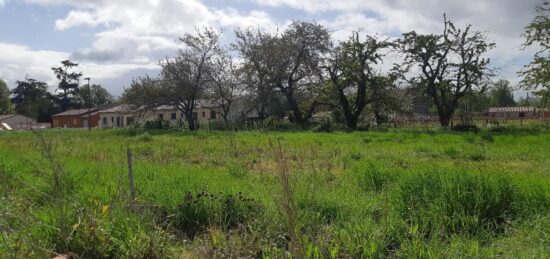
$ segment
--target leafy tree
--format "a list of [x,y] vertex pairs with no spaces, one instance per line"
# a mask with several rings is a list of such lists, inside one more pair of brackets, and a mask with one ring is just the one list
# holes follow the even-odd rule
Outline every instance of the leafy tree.
[[6,84],[3,80],[0,79],[0,115],[5,114],[9,114],[13,112],[13,105],[10,99],[11,92],[9,90]]
[[516,103],[514,99],[512,86],[510,86],[510,82],[506,80],[500,80],[493,84],[489,92],[490,100],[490,105],[494,107],[505,107],[516,106]]
[[323,55],[327,53],[331,44],[329,30],[316,23],[294,21],[282,34],[272,34],[259,32],[255,34],[237,34],[241,51],[240,52],[245,62],[258,66],[266,85],[279,92],[284,96],[291,110],[291,120],[299,124],[306,124],[319,104],[319,88],[322,83],[321,76],[321,63]]
[[79,72],[74,72],[74,69],[79,65],[76,63],[74,63],[69,60],[61,61],[62,66],[56,67],[51,68],[59,82],[57,90],[61,92],[58,95],[60,103],[61,110],[65,111],[70,108],[78,106],[77,100],[79,99],[77,97],[79,89],[80,79],[83,73]]
[[208,95],[213,104],[221,108],[221,115],[225,123],[228,124],[230,120],[229,116],[235,102],[239,95],[243,93],[243,87],[241,73],[238,66],[234,63],[233,59],[226,50],[222,50],[215,58],[213,62],[213,73],[209,73],[210,79],[210,84],[208,90]]
[[104,105],[109,104],[113,102],[113,96],[104,88],[100,85],[94,84],[90,86],[87,85],[80,87],[79,94],[80,99],[82,104],[83,103],[85,107],[95,107]]
[[452,22],[444,18],[444,32],[440,35],[431,34],[427,35],[418,34],[414,31],[405,33],[399,42],[405,57],[405,71],[415,68],[420,70],[417,77],[410,79],[415,84],[420,84],[432,98],[437,109],[441,126],[448,127],[461,98],[479,89],[490,74],[489,59],[484,57],[487,51],[494,47],[494,43],[488,42],[484,33],[472,30],[470,24],[463,29],[456,28]]
[[375,67],[382,58],[381,50],[391,45],[386,41],[381,41],[376,38],[368,35],[364,41],[360,39],[359,33],[355,32],[347,41],[341,42],[339,46],[333,49],[325,67],[329,78],[329,89],[333,92],[327,101],[335,107],[339,108],[343,114],[348,128],[353,129],[357,128],[358,120],[366,106],[369,104],[382,99],[382,93],[388,85],[382,80],[375,80]]
[[544,1],[541,5],[537,6],[535,18],[529,23],[525,29],[524,35],[526,39],[524,46],[525,48],[533,46],[539,48],[538,52],[534,55],[534,60],[523,69],[519,74],[524,77],[520,84],[526,88],[533,88],[540,87],[550,91],[550,2]]
[[396,83],[396,79],[394,75],[390,75],[388,76],[377,76],[373,78],[373,82],[376,86],[376,97],[370,105],[370,109],[377,125],[387,121],[391,115],[397,112],[403,113],[412,111],[412,96],[410,90],[412,90],[398,87]]
[[274,86],[268,80],[267,62],[270,52],[270,44],[272,41],[272,35],[258,30],[247,29],[245,30],[235,30],[237,41],[231,45],[244,59],[240,72],[242,75],[243,85],[245,89],[247,104],[249,108],[244,114],[248,114],[254,111],[259,120],[263,121],[275,111],[270,110],[272,102],[278,100],[277,94],[274,90]]
[[51,115],[57,112],[55,108],[54,97],[48,90],[47,84],[27,77],[24,81],[16,81],[16,87],[12,91],[13,96],[12,101],[18,114],[21,114],[36,119],[40,122],[51,122]]

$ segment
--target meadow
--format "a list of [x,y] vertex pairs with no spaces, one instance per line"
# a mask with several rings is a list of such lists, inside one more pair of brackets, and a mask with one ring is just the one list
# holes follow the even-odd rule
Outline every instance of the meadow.
[[[51,258],[58,254],[71,255],[77,258],[281,258],[285,257],[302,258],[544,258],[550,257],[550,128],[541,126],[483,129],[478,132],[454,132],[437,129],[380,129],[367,132],[244,132],[109,130],[56,130],[0,133],[0,258]],[[127,164],[127,147],[133,151],[136,200],[130,198]]]

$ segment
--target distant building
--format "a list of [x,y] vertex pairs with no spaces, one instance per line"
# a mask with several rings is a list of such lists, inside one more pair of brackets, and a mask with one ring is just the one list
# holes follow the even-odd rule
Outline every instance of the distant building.
[[[160,106],[151,110],[145,110],[124,104],[108,109],[98,111],[99,115],[99,123],[101,128],[121,128],[130,126],[136,123],[143,124],[149,121],[160,120],[168,122],[170,125],[175,126],[181,123],[186,123],[185,115],[178,109],[173,106],[165,105]],[[197,106],[193,115],[198,121],[199,125],[222,120],[217,108],[205,105],[197,105]]]
[[91,127],[95,127],[99,126],[99,120],[100,116],[97,108],[92,109],[75,109],[66,111],[58,114],[52,115],[52,127],[61,128],[88,128],[89,123]]
[[0,115],[0,130],[28,130],[33,129],[40,128],[41,125],[35,120],[29,117],[17,114],[12,114],[8,115]]
[[489,109],[488,116],[493,119],[511,119],[509,120],[518,119],[522,119],[539,118],[543,116],[546,111],[535,107],[493,107]]

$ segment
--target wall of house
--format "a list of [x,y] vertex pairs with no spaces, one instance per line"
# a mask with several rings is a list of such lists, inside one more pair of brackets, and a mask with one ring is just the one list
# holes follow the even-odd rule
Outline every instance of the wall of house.
[[61,116],[56,116],[52,117],[52,127],[57,128],[80,128],[82,127],[82,123],[81,118],[80,120],[81,115],[63,115]]
[[[155,110],[155,111],[143,114],[128,112],[121,113],[117,112],[99,112],[99,124],[101,128],[120,128],[127,127],[134,123],[144,124],[148,121],[153,121],[159,119],[169,122],[171,126],[176,126],[181,123],[187,123],[184,115],[181,111],[174,109],[168,110]],[[200,125],[205,125],[210,122],[222,120],[221,115],[218,113],[206,108],[198,108],[195,112]]]
[[137,114],[129,113],[111,113],[99,112],[99,124],[100,128],[121,128],[129,126],[134,123],[139,121],[136,115]]

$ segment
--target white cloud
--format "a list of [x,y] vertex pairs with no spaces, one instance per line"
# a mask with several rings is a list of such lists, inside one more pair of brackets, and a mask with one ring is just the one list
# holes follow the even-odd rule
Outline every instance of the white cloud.
[[[26,46],[0,42],[0,62],[3,66],[0,69],[0,78],[4,79],[12,88],[17,80],[22,80],[27,76],[45,82],[52,86],[56,84],[56,80],[50,67],[59,66],[61,61],[70,58],[70,53],[66,52],[42,50],[34,50]],[[140,62],[136,64],[129,63],[111,64],[87,63],[81,63],[77,69],[85,72],[85,76],[93,78],[96,81],[101,81],[118,78],[121,75],[130,73],[136,70],[147,70],[154,71],[158,70],[158,65],[154,62]],[[121,85],[114,86],[105,86],[110,90],[119,93]],[[54,91],[53,87],[49,89]]]

